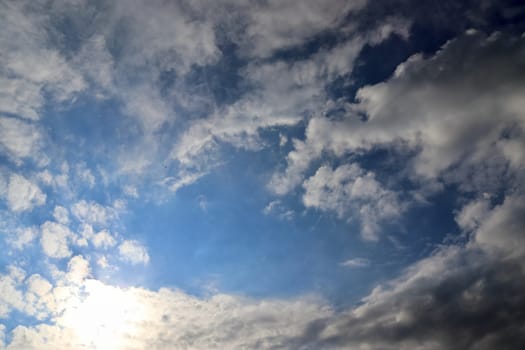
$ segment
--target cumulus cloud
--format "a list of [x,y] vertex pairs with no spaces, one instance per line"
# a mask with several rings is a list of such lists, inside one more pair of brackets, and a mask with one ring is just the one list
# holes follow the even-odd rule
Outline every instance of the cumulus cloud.
[[36,157],[40,149],[41,135],[39,129],[33,124],[13,118],[9,118],[0,116],[0,151],[19,163],[22,159]]
[[90,272],[89,261],[82,256],[78,255],[70,259],[68,263],[68,271],[66,275],[66,279],[70,282],[75,284],[79,284],[89,276]]
[[106,230],[103,230],[93,235],[91,239],[92,239],[93,245],[97,248],[106,248],[114,246],[116,244],[116,240],[110,232]]
[[339,217],[350,219],[356,216],[361,224],[361,233],[364,239],[371,240],[377,240],[381,222],[399,217],[404,210],[404,206],[395,192],[385,189],[375,178],[374,173],[365,171],[355,164],[343,165],[334,169],[327,166],[320,167],[314,175],[306,180],[303,185],[305,192],[303,198],[303,202],[305,206],[327,211],[334,211]]
[[150,259],[148,252],[146,247],[139,242],[135,240],[125,240],[118,246],[119,253],[121,260],[128,262],[132,264],[148,264]]
[[20,212],[33,209],[33,207],[43,205],[46,201],[46,196],[37,185],[33,183],[21,175],[13,174],[10,177],[7,192],[7,202],[10,209],[15,212]]
[[[295,149],[287,157],[288,168],[282,173],[276,174],[270,185],[278,193],[286,193],[301,183],[302,178],[312,162],[326,152],[339,156],[351,154],[363,154],[377,147],[410,148],[417,152],[411,163],[412,174],[421,179],[434,179],[443,175],[447,181],[459,183],[468,190],[494,189],[495,184],[502,184],[497,179],[506,176],[505,163],[516,163],[516,153],[509,150],[522,139],[524,118],[521,98],[524,88],[522,60],[525,45],[522,38],[510,37],[504,34],[494,34],[490,38],[478,33],[470,33],[450,41],[434,56],[427,58],[417,54],[398,67],[393,77],[386,82],[361,88],[357,94],[358,103],[345,105],[346,117],[340,120],[318,117],[311,119],[306,131],[306,141],[294,141]],[[501,145],[508,145],[509,152],[500,151],[506,147]],[[463,181],[470,175],[471,181]]]
[[14,309],[22,310],[24,308],[23,295],[19,288],[25,277],[25,271],[15,266],[10,265],[7,269],[7,274],[0,274],[0,289],[3,293],[0,293],[0,317],[4,318]]
[[17,229],[15,233],[10,235],[7,241],[10,245],[16,249],[20,250],[32,243],[35,239],[38,236],[39,232],[38,228],[34,227],[28,227],[24,228]]
[[116,217],[116,211],[112,208],[103,206],[96,202],[92,201],[81,200],[72,205],[71,211],[76,218],[83,222],[87,223],[91,225],[106,225],[108,222]]
[[41,225],[41,237],[40,241],[42,246],[43,252],[48,256],[54,258],[63,258],[71,256],[72,252],[69,246],[71,241],[74,239],[75,235],[67,226],[54,222],[48,221]]
[[69,213],[67,209],[61,206],[55,206],[53,213],[53,215],[56,221],[59,223],[66,225],[69,223]]

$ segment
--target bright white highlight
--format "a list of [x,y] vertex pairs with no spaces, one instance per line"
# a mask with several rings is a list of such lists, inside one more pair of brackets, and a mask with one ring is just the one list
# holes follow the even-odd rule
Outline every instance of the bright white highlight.
[[112,287],[95,280],[86,280],[82,292],[68,301],[63,314],[58,321],[61,326],[71,329],[78,338],[78,343],[97,350],[108,349],[126,349],[129,342],[138,332],[139,320],[144,319],[146,312],[145,306],[141,304],[135,294],[116,287]]

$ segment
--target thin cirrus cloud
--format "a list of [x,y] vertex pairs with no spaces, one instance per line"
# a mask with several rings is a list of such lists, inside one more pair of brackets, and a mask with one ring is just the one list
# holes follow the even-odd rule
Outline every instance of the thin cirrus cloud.
[[[477,3],[397,1],[383,5],[366,1],[216,1],[58,1],[0,1],[0,130],[0,248],[4,253],[0,259],[0,349],[438,349],[522,349],[525,345],[524,252],[525,86],[523,9],[510,1]],[[457,23],[443,20],[444,13],[462,20]]]

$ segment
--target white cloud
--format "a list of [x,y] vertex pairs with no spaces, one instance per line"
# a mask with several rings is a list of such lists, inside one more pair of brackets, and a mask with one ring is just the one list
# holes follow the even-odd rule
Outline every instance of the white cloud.
[[337,0],[330,0],[321,2],[309,0],[303,1],[299,4],[291,0],[283,1],[270,1],[262,3],[252,3],[246,8],[247,26],[245,35],[240,41],[246,55],[262,57],[267,57],[277,50],[299,45],[316,34],[337,27],[351,11],[356,11],[362,8],[368,2],[364,0],[345,1]]
[[67,281],[68,281],[74,284],[79,284],[87,278],[90,274],[89,261],[80,255],[72,257],[68,263],[68,271],[65,277]]
[[101,256],[96,262],[98,266],[102,268],[102,269],[106,269],[110,267],[112,265],[110,265],[106,256]]
[[21,175],[15,174],[10,176],[7,192],[7,201],[10,209],[15,212],[30,210],[34,207],[42,205],[46,202],[46,194],[43,193],[37,185],[31,182]]
[[95,176],[93,175],[92,171],[83,164],[76,166],[76,178],[80,179],[81,180],[89,186],[89,188],[93,188],[95,186],[96,182]]
[[171,191],[175,193],[180,189],[185,186],[187,186],[194,183],[201,178],[207,174],[204,172],[193,172],[183,171],[176,177],[169,177],[164,179],[161,183],[168,186]]
[[28,227],[19,229],[13,234],[8,238],[8,243],[16,249],[20,250],[29,245],[38,235],[38,229],[34,227]]
[[123,187],[123,192],[128,196],[134,198],[138,198],[139,196],[139,194],[137,188],[131,185],[127,185]]
[[522,261],[522,265],[525,269],[525,263],[523,259],[525,258],[525,197],[517,195],[507,197],[503,203],[497,206],[490,211],[486,210],[478,217],[478,229],[475,236],[475,243],[491,253],[502,256],[503,260],[512,259],[517,259]]
[[269,202],[265,208],[263,210],[263,214],[268,215],[275,215],[282,220],[291,220],[293,219],[295,215],[294,211],[285,206],[280,200],[276,200]]
[[75,236],[67,226],[54,222],[48,221],[41,225],[42,236],[40,241],[44,252],[47,256],[54,258],[63,258],[71,256],[72,253],[69,247],[69,242],[75,238]]
[[102,230],[92,236],[92,240],[93,244],[96,248],[106,248],[113,247],[116,243],[115,239],[111,234],[110,232],[106,230]]
[[0,274],[0,317],[4,318],[14,309],[22,310],[24,308],[23,295],[19,288],[25,276],[25,272],[19,268],[14,266],[9,266],[8,269],[7,274]]
[[131,7],[127,1],[118,1],[115,7],[115,15],[133,24],[127,28],[131,31],[124,48],[126,57],[124,59],[129,65],[143,65],[149,61],[157,61],[164,70],[172,68],[184,74],[192,65],[203,65],[214,62],[220,54],[215,41],[215,34],[211,23],[205,21],[192,13],[189,9],[176,2],[167,3],[159,1],[152,1],[146,5],[136,0]]
[[38,274],[33,274],[28,278],[27,283],[28,288],[27,286],[28,291],[40,297],[42,297],[49,293],[53,287],[50,282]]
[[40,150],[41,134],[38,128],[33,124],[13,118],[9,118],[0,116],[0,150],[18,162],[23,158],[36,158]]
[[61,206],[55,206],[53,213],[53,216],[57,222],[63,224],[63,225],[67,225],[69,222],[69,213],[67,209]]
[[[283,59],[265,62],[256,61],[243,69],[243,76],[253,88],[235,103],[222,108],[215,108],[208,118],[196,120],[182,135],[171,151],[171,158],[181,165],[182,173],[188,169],[206,170],[216,161],[212,156],[221,143],[228,143],[238,148],[257,150],[265,146],[259,138],[260,131],[267,128],[293,126],[311,116],[324,113],[331,103],[326,90],[327,85],[339,77],[352,72],[355,60],[363,47],[372,39],[365,34],[353,37],[332,47],[321,49],[308,57],[291,62]],[[393,33],[398,27],[391,26],[384,32]]]
[[4,348],[5,346],[5,329],[6,329],[5,325],[1,324],[0,325],[0,348]]
[[306,180],[303,185],[305,192],[303,198],[303,202],[306,207],[311,207],[326,211],[335,211],[339,217],[350,219],[357,216],[361,224],[361,233],[364,239],[377,241],[380,223],[397,218],[404,210],[404,206],[395,192],[383,188],[381,184],[376,180],[374,173],[365,171],[355,164],[350,165],[343,165],[333,169],[327,166],[320,167],[314,175]]
[[24,296],[24,312],[29,315],[34,317],[38,320],[42,320],[46,318],[50,315],[50,309],[55,306],[55,301],[52,292],[53,285],[49,281],[38,274],[33,274],[26,281],[27,290]]
[[116,213],[114,209],[110,207],[105,207],[93,201],[80,200],[82,201],[77,202],[72,206],[71,211],[76,218],[83,222],[93,225],[106,225],[108,222],[116,217]]
[[139,242],[134,240],[124,240],[119,246],[119,254],[121,259],[132,264],[148,264],[150,259],[148,252],[146,247]]
[[345,267],[356,268],[365,267],[370,265],[370,261],[368,259],[360,258],[352,258],[341,263],[340,265]]
[[56,313],[53,324],[39,324],[29,327],[19,326],[14,329],[7,349],[33,349],[82,348],[90,346],[95,349],[131,349],[152,348],[157,350],[178,348],[199,349],[236,349],[257,348],[268,349],[285,343],[289,337],[300,334],[309,322],[319,317],[330,315],[332,311],[319,300],[306,297],[291,301],[274,299],[261,301],[222,294],[218,294],[206,299],[197,298],[181,292],[163,288],[157,292],[139,288],[121,288],[108,285],[96,280],[87,279],[82,282],[82,293],[76,293],[74,287],[70,287],[70,294],[63,302],[67,306],[61,314]]
[[44,10],[38,3],[31,6],[25,1],[21,1],[14,3],[0,3],[0,21],[3,25],[4,30],[0,34],[0,62],[3,68],[0,77],[0,111],[14,114],[23,118],[35,120],[39,118],[39,112],[44,104],[44,95],[49,95],[59,103],[70,99],[78,92],[85,88],[85,83],[81,75],[74,71],[59,51],[49,47],[45,19]]

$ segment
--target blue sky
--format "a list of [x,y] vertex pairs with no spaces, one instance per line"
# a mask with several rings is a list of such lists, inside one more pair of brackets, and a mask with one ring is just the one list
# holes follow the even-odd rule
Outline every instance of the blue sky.
[[0,0],[0,233],[0,349],[521,349],[525,344],[524,292],[525,250],[525,104],[525,8],[516,1],[340,1],[181,1]]

